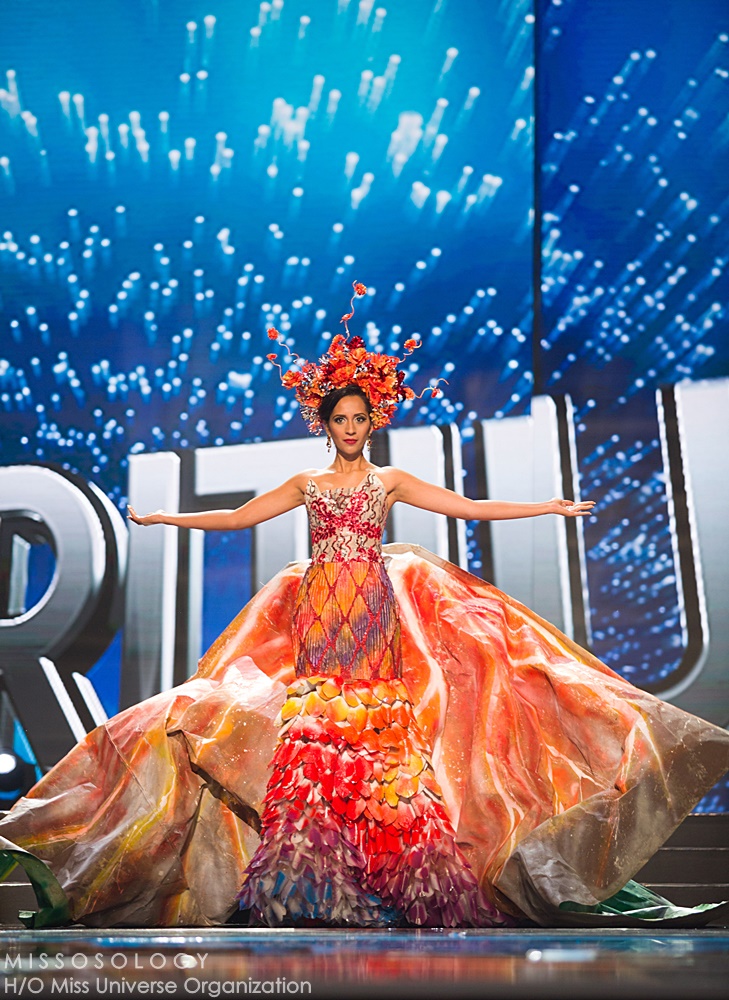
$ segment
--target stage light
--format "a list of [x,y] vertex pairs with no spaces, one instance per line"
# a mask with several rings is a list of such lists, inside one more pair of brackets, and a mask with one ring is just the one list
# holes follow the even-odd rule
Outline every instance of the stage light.
[[299,20],[298,41],[303,41],[306,35],[307,30],[311,22],[310,16],[306,15],[302,15]]
[[440,132],[435,138],[431,158],[434,163],[439,160],[448,142],[448,136]]
[[491,199],[502,185],[503,181],[501,177],[489,174],[484,174],[478,190],[477,195],[478,202],[482,202],[486,199]]
[[334,118],[342,96],[341,90],[333,89],[329,92],[326,112],[330,122]]
[[455,47],[451,47],[446,50],[446,57],[440,72],[440,79],[442,80],[445,75],[449,72],[452,67],[455,60],[459,54],[459,50]]
[[440,97],[437,101],[427,125],[423,137],[423,142],[425,146],[430,145],[438,132],[444,114],[449,103],[446,98]]
[[375,76],[372,80],[367,103],[367,110],[371,113],[375,112],[379,106],[386,89],[387,83],[387,78],[383,75],[379,76]]
[[263,0],[259,5],[259,18],[258,23],[259,27],[263,28],[267,22],[268,16],[271,11],[271,3],[267,0]]
[[348,152],[345,157],[345,165],[344,172],[346,177],[350,180],[352,179],[360,158],[358,153],[354,152]]
[[388,62],[384,74],[387,81],[387,89],[386,94],[390,92],[394,83],[397,72],[403,58],[398,54],[391,54],[388,59]]
[[451,193],[445,190],[441,190],[436,193],[435,210],[437,215],[441,215],[451,199]]
[[364,26],[368,23],[371,12],[374,5],[374,0],[360,0],[358,8],[357,19],[356,24]]
[[[254,5],[252,43],[272,48],[254,63],[244,34],[240,61],[221,49],[206,51],[206,40],[229,26],[224,6],[216,10],[217,20],[199,10],[192,24],[174,17],[169,30],[169,52],[160,51],[160,66],[174,66],[169,82],[179,105],[170,106],[169,88],[156,95],[119,78],[114,95],[104,91],[91,72],[82,84],[86,97],[61,90],[56,105],[56,128],[46,124],[39,103],[37,129],[48,144],[53,177],[47,195],[60,201],[60,212],[72,244],[47,260],[42,247],[19,235],[14,251],[0,252],[0,280],[34,281],[30,298],[23,284],[18,343],[38,353],[43,339],[38,319],[56,315],[42,334],[54,343],[68,333],[65,316],[73,312],[80,332],[71,342],[77,389],[84,389],[91,414],[98,403],[106,418],[114,412],[122,433],[116,433],[103,446],[110,461],[102,485],[117,503],[121,499],[125,472],[121,462],[132,445],[153,450],[168,442],[182,412],[174,408],[174,378],[182,378],[185,399],[194,393],[196,411],[205,421],[208,446],[233,425],[192,386],[192,375],[215,387],[225,374],[214,368],[227,350],[252,374],[251,391],[257,394],[246,417],[243,439],[263,435],[269,377],[250,364],[250,353],[259,349],[263,296],[295,321],[300,344],[313,334],[314,345],[339,319],[314,307],[327,302],[336,267],[343,268],[337,287],[344,291],[353,266],[341,263],[356,247],[357,266],[373,268],[373,286],[388,287],[378,301],[368,296],[377,324],[368,320],[364,332],[375,344],[382,330],[427,306],[425,279],[416,291],[404,277],[419,258],[426,266],[424,273],[438,260],[429,226],[437,219],[439,247],[451,262],[463,239],[456,227],[481,225],[462,209],[479,184],[469,163],[480,165],[479,177],[492,164],[510,180],[524,176],[523,161],[515,159],[509,142],[504,149],[490,146],[492,132],[452,128],[452,118],[466,104],[477,115],[482,110],[476,99],[486,84],[478,62],[470,65],[449,8],[430,3],[441,20],[437,34],[416,34],[399,11],[381,5],[337,3],[339,42],[330,46],[322,41],[328,28],[317,17],[303,21],[283,4]],[[24,198],[41,182],[37,165],[27,171],[28,125],[35,116],[25,113],[19,134],[26,144],[15,154],[16,133],[2,151]],[[80,420],[69,375],[43,398],[41,386],[30,386],[61,427]],[[83,244],[88,206],[113,218],[114,245]],[[123,436],[128,421],[118,407],[124,393],[149,405],[149,421],[139,420],[133,438]],[[442,309],[461,318],[462,303],[473,295],[455,280]],[[502,73],[510,94],[529,78],[519,58]],[[199,117],[198,86],[215,84],[216,106]],[[378,213],[386,206],[388,230],[400,235],[385,242],[373,235]],[[154,354],[148,382],[134,368],[139,355],[134,346]],[[300,64],[294,42],[300,32],[318,43]],[[96,159],[98,177],[78,180],[75,163]],[[102,466],[79,449],[75,460],[83,474]],[[206,355],[221,323],[233,338],[221,334],[212,369]],[[149,281],[150,248],[160,239],[172,252],[160,252]],[[510,287],[518,268],[504,277],[497,254],[488,266]],[[530,119],[526,106],[516,105],[509,113],[506,137],[515,118]],[[109,342],[111,369],[101,365],[95,345]],[[216,238],[223,225],[236,233],[236,246]],[[444,59],[451,61],[443,87],[433,93]],[[421,350],[424,367],[439,364],[430,347]],[[59,239],[50,227],[38,231],[48,247]],[[71,203],[78,208],[78,226],[63,217]],[[34,331],[24,310],[32,303],[37,309]],[[162,384],[172,392],[159,416]],[[118,193],[110,202],[108,184],[115,173]],[[390,258],[393,244],[401,243],[402,262]],[[96,130],[80,135],[84,113]],[[340,76],[342,49],[352,76]],[[174,183],[174,211],[169,215],[170,180]],[[53,304],[59,285],[70,297]],[[167,45],[161,20],[156,45]],[[194,165],[199,142],[203,156],[199,171]],[[419,422],[419,410],[414,409],[404,419]],[[286,234],[271,218],[287,220]],[[77,267],[81,281],[66,283]],[[8,88],[1,105],[15,102]],[[498,316],[509,328],[517,317]],[[98,115],[98,107],[111,107],[112,115]],[[189,376],[183,370],[183,354],[189,358]],[[284,421],[286,433],[293,433],[294,421]],[[389,170],[380,170],[386,148]],[[485,266],[480,249],[473,264]],[[501,77],[493,85],[502,94]]]
[[33,767],[20,757],[10,748],[0,747],[0,798],[8,805],[29,790],[35,780],[35,772]]
[[311,93],[309,99],[308,108],[311,115],[315,114],[319,105],[325,81],[325,77],[320,74],[316,74],[313,79]]
[[364,104],[368,94],[370,86],[374,77],[374,72],[370,69],[364,69],[360,75],[360,81],[357,94],[360,104]]

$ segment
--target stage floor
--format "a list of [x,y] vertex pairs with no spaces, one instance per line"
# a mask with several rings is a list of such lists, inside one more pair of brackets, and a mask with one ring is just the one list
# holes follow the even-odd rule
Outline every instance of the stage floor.
[[658,998],[662,1000],[727,997],[729,990],[729,931],[717,930],[653,932],[647,931],[441,930],[408,931],[282,930],[220,928],[195,930],[103,930],[0,931],[0,996],[143,996],[206,997],[264,995],[334,998],[438,997],[447,1000],[464,997],[543,998]]

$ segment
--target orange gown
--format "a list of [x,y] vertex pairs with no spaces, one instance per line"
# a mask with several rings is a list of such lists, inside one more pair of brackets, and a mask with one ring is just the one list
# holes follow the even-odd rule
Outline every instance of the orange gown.
[[224,923],[242,904],[269,925],[311,919],[337,924],[505,924],[512,915],[547,926],[695,921],[698,913],[677,907],[629,881],[729,766],[729,733],[635,688],[544,620],[497,589],[417,546],[380,546],[385,514],[384,487],[372,472],[356,489],[322,492],[311,482],[306,494],[314,547],[312,563],[291,563],[258,592],[204,655],[192,679],[120,713],[88,735],[0,820],[0,878],[21,862],[36,886],[41,905],[34,926],[71,921],[93,926],[203,926]]

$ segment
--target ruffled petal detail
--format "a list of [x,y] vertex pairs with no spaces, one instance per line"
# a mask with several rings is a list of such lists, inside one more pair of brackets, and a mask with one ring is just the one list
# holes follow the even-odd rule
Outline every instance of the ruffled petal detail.
[[302,678],[290,686],[280,719],[282,726],[265,799],[261,843],[247,871],[247,880],[240,897],[241,908],[252,910],[252,920],[274,926],[312,920],[332,925],[509,926],[514,922],[488,903],[458,846],[434,774],[428,744],[415,719],[407,690],[401,680],[350,680],[322,675]]

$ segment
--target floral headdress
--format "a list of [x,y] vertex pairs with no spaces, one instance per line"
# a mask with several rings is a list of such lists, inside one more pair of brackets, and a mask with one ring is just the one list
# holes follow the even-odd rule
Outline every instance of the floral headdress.
[[[294,388],[303,418],[313,434],[320,434],[324,428],[319,415],[319,408],[323,399],[333,390],[353,385],[362,389],[371,406],[372,427],[377,429],[389,424],[399,402],[403,400],[416,398],[414,391],[404,384],[404,373],[397,368],[421,343],[412,338],[405,341],[403,357],[367,351],[364,340],[358,336],[349,337],[348,321],[354,316],[354,300],[367,294],[367,287],[359,282],[353,282],[354,293],[350,301],[350,311],[341,318],[347,335],[338,334],[334,337],[326,353],[316,362],[304,362],[295,354],[288,355],[298,364],[284,373],[274,352],[266,356],[280,369],[282,384],[287,388]],[[282,335],[272,326],[268,331],[269,338],[280,342]],[[433,397],[439,394],[437,387],[427,387]]]

